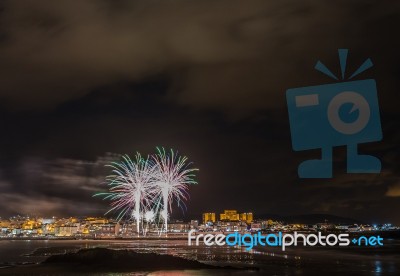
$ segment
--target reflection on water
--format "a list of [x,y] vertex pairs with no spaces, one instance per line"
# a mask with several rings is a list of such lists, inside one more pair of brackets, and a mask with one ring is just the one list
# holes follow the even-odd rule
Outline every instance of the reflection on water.
[[376,261],[375,262],[375,272],[380,273],[382,272],[382,262],[378,260]]
[[[280,248],[262,247],[256,247],[251,250],[247,250],[243,247],[215,246],[188,246],[186,240],[106,241],[63,241],[59,240],[41,241],[12,241],[0,240],[0,265],[6,263],[39,262],[45,259],[49,255],[76,251],[82,248],[104,247],[114,249],[131,249],[139,252],[165,254],[196,260],[210,264],[223,266],[242,267],[250,267],[260,269],[259,271],[249,271],[245,273],[256,274],[263,271],[273,272],[277,274],[309,274],[322,272],[328,269],[334,274],[348,272],[357,274],[362,273],[381,275],[382,274],[395,274],[400,275],[400,257],[398,253],[400,246],[399,240],[388,241],[383,248],[327,248],[305,247],[289,248],[282,252]],[[172,271],[146,272],[107,274],[105,275],[158,275],[206,275],[210,272],[206,270],[190,271]],[[213,270],[212,275],[224,275],[227,270]],[[243,271],[233,270],[230,275],[243,275]],[[29,256],[23,254],[35,253]]]

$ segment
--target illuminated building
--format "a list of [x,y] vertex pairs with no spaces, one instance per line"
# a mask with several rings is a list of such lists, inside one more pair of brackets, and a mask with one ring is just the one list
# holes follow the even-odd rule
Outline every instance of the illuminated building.
[[82,234],[86,235],[90,233],[89,229],[87,228],[83,228],[82,233]]
[[251,223],[251,230],[254,231],[260,231],[261,229],[261,224],[259,223]]
[[236,210],[224,210],[224,213],[220,214],[220,220],[223,221],[239,221],[239,215]]
[[190,228],[193,229],[197,229],[199,225],[199,224],[198,220],[191,220],[190,224]]
[[56,220],[53,218],[42,218],[38,220],[42,225],[49,224],[53,224]]
[[245,213],[241,213],[240,216],[240,220],[245,222],[249,224],[253,221],[253,213],[249,212]]
[[42,233],[46,235],[55,235],[55,226],[56,225],[48,223],[50,224],[42,224]]
[[107,224],[92,225],[92,226],[89,230],[89,231],[92,230],[92,231],[95,235],[95,237],[108,236],[115,236],[119,235],[120,229],[120,224],[118,223],[105,223]]
[[107,224],[109,222],[108,219],[104,218],[89,217],[84,220],[90,224]]
[[36,220],[29,219],[27,220],[23,223],[21,228],[25,230],[31,230],[41,227],[41,224],[35,221]]
[[55,227],[55,236],[62,236],[67,237],[72,236],[76,234],[78,230],[78,226],[72,225],[68,225],[66,226],[59,226]]
[[190,228],[188,223],[184,223],[183,221],[176,221],[174,222],[170,222],[168,231],[171,232],[186,232],[190,230],[189,228]]
[[210,222],[214,223],[216,220],[216,214],[214,213],[203,213],[203,224],[205,224],[209,222]]
[[10,228],[11,225],[10,221],[4,220],[0,220],[0,228]]

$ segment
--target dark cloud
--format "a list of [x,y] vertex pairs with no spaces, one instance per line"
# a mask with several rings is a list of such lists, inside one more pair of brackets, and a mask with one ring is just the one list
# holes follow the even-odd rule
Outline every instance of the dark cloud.
[[[189,157],[200,170],[198,178],[200,184],[191,188],[191,200],[188,204],[188,216],[207,210],[234,208],[262,213],[292,214],[319,212],[350,216],[368,220],[392,220],[400,223],[398,215],[390,211],[399,207],[398,189],[399,167],[399,117],[396,94],[399,89],[399,43],[396,26],[400,25],[400,4],[388,1],[256,1],[246,2],[233,0],[203,1],[2,1],[0,17],[0,110],[2,134],[0,138],[0,191],[3,199],[0,203],[0,213],[27,212],[66,214],[104,213],[108,204],[91,197],[107,172],[103,169],[105,152],[150,154],[160,145],[177,149]],[[347,73],[353,72],[368,56],[374,61],[374,67],[360,77],[377,79],[384,135],[384,142],[361,145],[361,151],[377,155],[383,162],[384,171],[379,175],[345,175],[345,152],[342,147],[335,151],[335,176],[334,180],[300,181],[296,176],[297,165],[303,160],[320,156],[318,151],[292,152],[285,98],[285,89],[335,82],[312,68],[320,58],[335,74],[339,70],[337,48],[350,48]]]
[[10,214],[53,215],[89,215],[92,213],[99,214],[104,209],[102,205],[91,197],[105,188],[100,184],[104,182],[105,172],[104,165],[118,158],[112,155],[106,155],[104,158],[98,158],[95,162],[67,159],[58,159],[48,160],[40,158],[25,158],[13,169],[17,176],[9,182],[3,178],[0,180],[2,191],[2,199],[0,206],[4,214]]
[[[174,81],[171,91],[174,100],[197,107],[211,107],[224,110],[233,115],[247,114],[255,109],[282,108],[284,90],[288,87],[310,85],[310,77],[317,82],[329,82],[325,77],[315,78],[319,74],[311,69],[318,58],[322,59],[334,68],[338,68],[334,50],[342,47],[351,48],[351,63],[355,66],[370,55],[377,64],[376,71],[380,78],[381,94],[386,95],[395,95],[389,88],[398,85],[398,53],[399,43],[394,32],[398,22],[399,3],[380,1],[304,1],[287,1],[276,3],[269,1],[252,1],[243,5],[242,1],[155,1],[148,2],[134,1],[97,1],[87,0],[77,2],[65,1],[5,1],[3,5],[1,34],[3,38],[0,51],[1,93],[2,101],[12,108],[31,109],[50,107],[86,94],[92,89],[121,79],[137,80],[149,75],[164,73]],[[383,96],[383,102],[387,108],[397,108]]]

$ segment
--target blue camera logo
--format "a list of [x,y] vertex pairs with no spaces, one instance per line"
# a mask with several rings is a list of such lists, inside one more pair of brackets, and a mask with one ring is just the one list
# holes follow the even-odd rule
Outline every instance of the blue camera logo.
[[[332,147],[347,145],[347,173],[379,173],[381,169],[381,161],[374,156],[358,154],[357,147],[358,143],[364,143],[382,140],[382,134],[376,85],[375,80],[369,79],[356,81],[348,81],[316,86],[288,89],[286,93],[292,142],[292,146],[295,151],[315,149],[321,148],[323,158],[316,160],[308,160],[301,163],[298,168],[299,178],[332,178]],[[339,57],[341,68],[342,80],[345,76],[345,71],[348,49],[339,49]],[[339,80],[325,65],[318,61],[314,68],[335,79]],[[371,67],[373,63],[368,59],[348,78],[350,79]]]

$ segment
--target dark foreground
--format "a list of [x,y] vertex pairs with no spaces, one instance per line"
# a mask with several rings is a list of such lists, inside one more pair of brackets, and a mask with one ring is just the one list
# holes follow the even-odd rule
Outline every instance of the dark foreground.
[[237,270],[239,268],[215,266],[206,264],[196,261],[168,255],[162,255],[154,253],[139,253],[129,250],[115,250],[103,248],[95,248],[91,249],[82,249],[75,253],[70,253],[50,256],[47,260],[39,264],[35,264],[5,268],[0,270],[0,275],[62,275],[69,274],[73,275],[86,274],[111,273],[134,272],[147,271],[147,272],[164,270],[209,270],[218,269]]
[[181,240],[109,241],[0,241],[0,275],[81,275],[144,276],[177,275],[181,276],[216,275],[314,275],[400,275],[400,240],[386,239],[384,246],[378,247],[354,246],[325,248],[327,247],[291,247],[284,251],[278,247],[267,247],[259,246],[247,251],[245,247],[219,246],[188,246],[186,240]]

